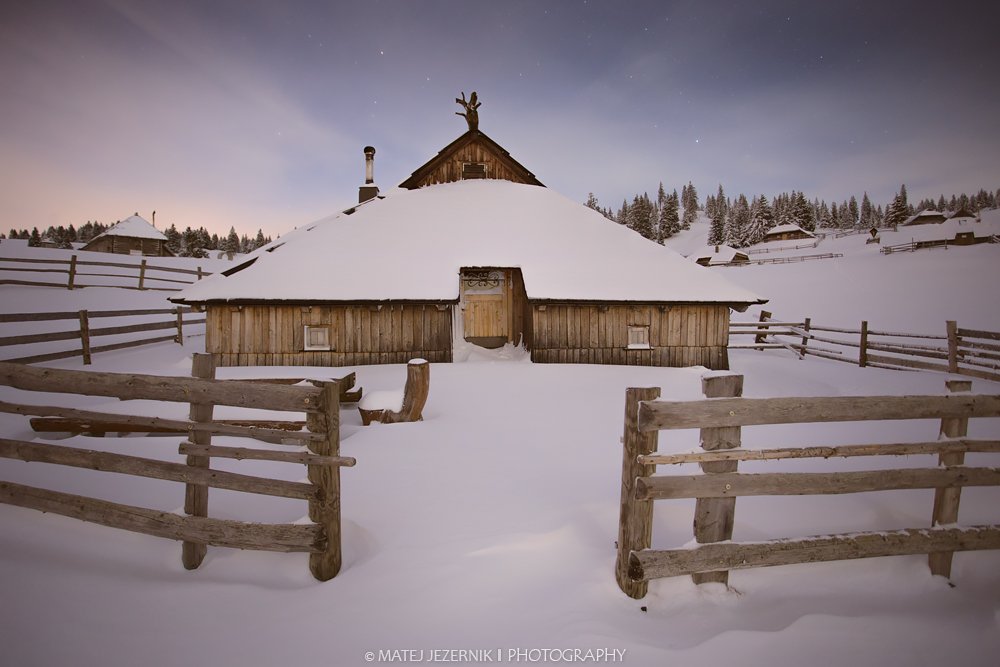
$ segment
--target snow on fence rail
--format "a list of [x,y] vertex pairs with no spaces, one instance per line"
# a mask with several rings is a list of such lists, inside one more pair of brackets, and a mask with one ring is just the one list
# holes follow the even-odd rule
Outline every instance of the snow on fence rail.
[[819,240],[810,243],[791,246],[785,246],[773,248],[751,248],[745,249],[746,254],[750,255],[757,254],[763,254],[808,248],[814,248],[818,246]]
[[[135,532],[182,541],[182,560],[186,569],[198,568],[209,546],[284,552],[309,552],[309,571],[322,582],[335,577],[341,567],[340,487],[339,467],[356,465],[353,458],[339,456],[339,380],[306,387],[214,379],[215,368],[211,355],[195,354],[191,378],[44,369],[0,362],[0,384],[21,390],[190,403],[187,441],[180,444],[179,453],[187,455],[185,464],[38,442],[0,439],[0,457],[96,470],[184,483],[184,509],[186,516],[18,484],[0,480],[0,502]],[[208,518],[208,491],[209,487],[306,500],[311,524],[267,524]],[[273,430],[213,422],[213,406],[222,405],[306,413],[306,431]],[[307,465],[308,482],[293,482],[210,469],[210,457],[238,459],[253,458]],[[77,411],[55,406],[24,405],[2,402],[0,412],[30,415],[42,414],[78,417],[83,413],[95,420],[127,419],[134,423],[157,423],[160,418]],[[282,442],[308,446],[309,452],[219,447],[211,444],[212,433],[258,440],[279,433]]]
[[[857,329],[814,324],[809,317],[800,322],[773,321],[770,312],[762,311],[758,322],[730,322],[730,335],[755,335],[754,343],[729,345],[731,349],[748,349],[785,348],[803,357],[807,354],[854,364],[898,370],[935,370],[1000,382],[1000,332],[959,328],[956,321],[947,321],[945,334],[925,334],[882,331],[871,328],[868,321],[862,321]],[[780,337],[794,337],[797,341],[787,341]],[[858,349],[856,354],[840,348]],[[844,337],[858,336],[856,340]]]
[[[660,388],[631,388],[626,391],[622,485],[616,578],[621,590],[634,599],[646,596],[649,579],[690,574],[696,583],[719,582],[728,584],[728,570],[800,563],[911,554],[928,554],[931,573],[950,577],[953,551],[1000,549],[1000,525],[956,526],[962,486],[1000,486],[1000,468],[965,466],[965,452],[1000,453],[1000,441],[966,438],[969,417],[1000,417],[1000,395],[971,395],[971,380],[948,381],[948,391],[961,393],[944,396],[873,396],[742,399],[743,375],[712,373],[702,378],[705,401],[658,401]],[[929,527],[748,542],[731,542],[737,496],[820,495],[931,488],[936,489]],[[757,450],[741,450],[741,426],[847,421],[922,419],[941,418],[941,440],[915,443],[872,444]],[[938,454],[938,467],[864,471],[747,474],[737,472],[738,461],[817,457],[836,457]],[[652,550],[653,500],[695,498],[694,537],[699,546],[665,550]],[[658,430],[699,428],[703,452],[657,454]],[[686,476],[655,476],[656,466],[699,462],[703,474]]]
[[[138,263],[79,261],[76,255],[72,255],[70,260],[0,257],[0,272],[27,273],[46,273],[67,274],[67,280],[61,283],[16,279],[0,279],[0,284],[21,285],[65,288],[70,289],[92,287],[110,287],[141,290],[180,291],[184,287],[166,286],[151,286],[149,282],[170,283],[181,285],[189,285],[211,274],[203,271],[200,266],[196,270],[150,265],[145,258]],[[125,278],[138,281],[136,285],[114,284],[80,284],[77,279],[81,277]],[[125,273],[97,273],[80,271],[78,267],[110,267],[130,270]],[[5,262],[56,265],[66,265],[67,268],[29,268],[18,266],[3,266]],[[179,279],[175,276],[170,278],[149,275],[149,272],[162,272],[197,276],[194,280]]]
[[[78,349],[26,356],[2,361],[17,363],[34,363],[81,356],[85,365],[91,364],[91,354],[168,341],[173,341],[183,345],[184,325],[204,324],[204,317],[184,321],[184,314],[194,312],[189,308],[177,308],[168,309],[91,311],[0,314],[0,323],[15,323],[64,320],[73,321],[76,325],[72,330],[0,337],[0,347],[79,339],[81,347]],[[171,320],[109,327],[91,328],[90,319],[112,317],[119,318],[162,314],[174,315]],[[126,334],[171,329],[176,331],[168,335],[95,346],[91,346],[91,339],[95,337]]]

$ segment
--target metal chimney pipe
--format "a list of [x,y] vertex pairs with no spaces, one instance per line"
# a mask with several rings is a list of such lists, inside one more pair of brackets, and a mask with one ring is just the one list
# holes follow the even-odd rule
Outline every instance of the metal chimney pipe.
[[369,185],[374,183],[373,173],[374,167],[374,162],[375,148],[371,146],[364,147],[365,163],[365,184]]

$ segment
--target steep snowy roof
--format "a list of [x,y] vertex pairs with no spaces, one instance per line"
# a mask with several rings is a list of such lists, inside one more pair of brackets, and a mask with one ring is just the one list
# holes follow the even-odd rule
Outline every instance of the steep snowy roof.
[[95,238],[102,236],[122,236],[162,240],[167,240],[164,234],[159,231],[147,221],[137,214],[135,214],[119,222]]
[[459,270],[464,267],[520,267],[529,299],[680,302],[751,303],[764,301],[757,295],[608,220],[600,214],[547,188],[496,180],[477,180],[435,185],[413,190],[395,189],[358,207],[295,230],[254,254],[253,264],[228,276],[217,274],[188,288],[172,300],[191,302],[222,300],[354,301],[365,300],[410,300],[455,301],[459,296]]
[[972,232],[977,238],[981,238],[1000,233],[1000,217],[984,216],[983,221],[978,223],[975,218],[963,217],[949,219],[939,224],[927,225],[914,225],[900,228],[895,232],[888,230],[882,230],[880,234],[885,245],[918,241],[951,240],[955,239],[957,234]]

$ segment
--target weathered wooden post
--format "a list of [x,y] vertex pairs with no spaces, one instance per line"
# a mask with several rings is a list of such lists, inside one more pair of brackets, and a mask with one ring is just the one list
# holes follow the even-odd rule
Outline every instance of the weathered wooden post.
[[623,445],[623,461],[620,508],[619,531],[617,545],[616,579],[622,591],[631,598],[640,599],[648,593],[648,581],[633,581],[628,574],[630,552],[650,548],[652,533],[653,500],[635,500],[635,480],[639,477],[647,477],[655,474],[656,465],[638,463],[638,456],[657,452],[658,431],[642,432],[638,431],[638,414],[640,401],[651,401],[660,397],[660,387],[647,388],[627,388],[626,393]]
[[80,333],[83,363],[85,365],[90,365],[92,361],[91,356],[91,350],[89,328],[89,319],[87,310],[79,310],[79,317]]
[[182,308],[178,307],[174,309],[176,314],[176,324],[177,332],[176,343],[183,345],[183,314]]
[[144,282],[147,264],[147,259],[141,260],[138,281],[138,290],[145,290]]
[[806,347],[808,343],[809,338],[811,337],[809,333],[811,324],[811,318],[807,317],[804,319],[803,328],[804,334],[802,338],[802,348],[800,351],[800,359],[804,359],[806,355]]
[[202,267],[198,266],[197,269],[197,280],[202,280],[203,276],[203,274]]
[[[309,518],[322,527],[325,537],[322,551],[309,554],[309,570],[317,580],[326,581],[336,576],[342,566],[340,508],[340,467],[333,464],[311,464],[307,466],[309,481],[317,488],[317,496],[309,501]],[[340,396],[340,386],[338,382],[324,382],[319,385],[323,388],[319,400],[319,411],[307,413],[307,427],[310,431],[325,434],[325,440],[309,440],[308,447],[314,454],[326,456],[339,456]]]
[[[932,522],[932,526],[957,523],[962,487],[936,488],[935,493]],[[937,552],[928,554],[928,561],[932,574],[950,578],[953,552]],[[949,438],[959,438],[967,435],[968,418],[942,418],[941,423],[940,437]],[[959,452],[939,454],[939,466],[955,466],[964,464],[965,453]],[[949,392],[971,392],[972,382],[967,380],[950,380],[945,382]]]
[[[694,518],[694,537],[698,543],[718,542],[731,539],[733,530],[736,497],[724,498],[699,498],[696,502]],[[743,376],[735,373],[711,373],[702,378],[703,393],[706,398],[741,397],[743,389]],[[738,448],[741,444],[741,427],[701,428],[700,433],[701,447],[707,451]],[[738,461],[715,461],[700,463],[702,471],[707,474],[737,472]],[[715,582],[728,585],[728,570],[692,574],[693,581],[697,584]]]
[[960,372],[958,365],[958,344],[957,321],[946,321],[948,349],[948,362],[949,372],[957,374]]
[[[207,517],[208,503],[208,486],[199,484],[187,483],[185,487],[185,496],[184,511],[190,516]],[[190,570],[198,567],[206,555],[207,547],[204,543],[184,541],[182,545],[182,561],[185,568]],[[215,364],[212,354],[193,354],[192,376],[196,378],[215,379]],[[189,417],[192,422],[212,422],[214,408],[212,404],[191,403]],[[194,445],[211,445],[211,433],[207,431],[189,431],[189,439]],[[203,455],[187,455],[186,462],[188,466],[206,469],[210,467],[210,457]]]
[[[758,332],[754,340],[755,344],[764,344],[767,333],[761,333],[760,330],[761,325],[758,325]],[[762,310],[760,314],[759,320],[760,324],[765,322],[773,315],[770,312]],[[759,350],[763,350],[763,348],[756,348]]]
[[74,289],[75,280],[77,269],[77,257],[74,253],[71,257],[69,269],[68,284],[67,286],[70,291]]
[[859,363],[859,367],[866,367],[868,362],[867,359],[868,337],[868,321],[861,321],[860,338]]

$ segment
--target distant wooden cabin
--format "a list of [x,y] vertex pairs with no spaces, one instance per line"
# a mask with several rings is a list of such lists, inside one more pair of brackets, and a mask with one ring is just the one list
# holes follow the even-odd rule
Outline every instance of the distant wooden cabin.
[[137,213],[116,224],[101,234],[93,238],[83,246],[83,250],[119,254],[169,257],[175,256],[167,246],[167,237]]
[[374,149],[366,146],[366,179],[357,206],[292,232],[253,254],[245,263],[195,284],[171,300],[207,310],[206,348],[221,365],[294,365],[349,366],[364,364],[403,363],[416,356],[434,362],[452,362],[456,340],[492,349],[505,344],[523,344],[535,362],[727,367],[729,311],[765,301],[720,276],[605,219],[602,215],[546,188],[495,141],[476,129],[459,136],[388,195],[378,194],[372,177]]
[[900,226],[908,226],[926,224],[939,224],[948,219],[949,215],[930,209],[925,209],[908,218],[902,222]]
[[775,226],[764,235],[762,242],[796,240],[800,239],[815,240],[815,235],[792,223],[789,223]]
[[724,266],[744,264],[749,263],[749,254],[724,244],[706,246],[688,255],[688,259],[702,266]]

